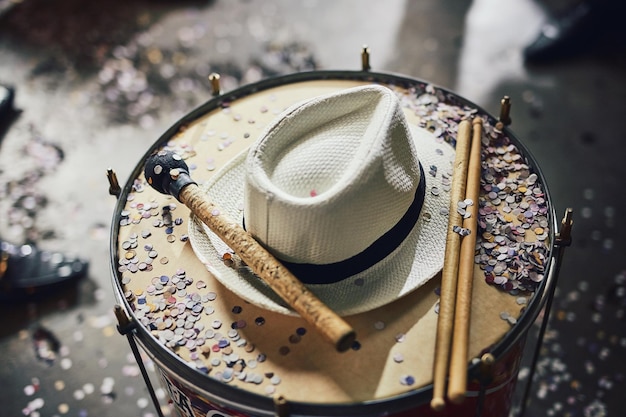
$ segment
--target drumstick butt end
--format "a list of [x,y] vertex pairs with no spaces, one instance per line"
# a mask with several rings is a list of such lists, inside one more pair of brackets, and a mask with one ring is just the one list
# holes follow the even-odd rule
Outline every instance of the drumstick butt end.
[[432,409],[436,411],[442,411],[445,407],[445,402],[443,398],[438,397],[432,399],[430,404]]
[[463,390],[459,390],[461,391],[457,391],[449,392],[449,398],[451,402],[458,405],[463,403],[465,399],[465,391]]

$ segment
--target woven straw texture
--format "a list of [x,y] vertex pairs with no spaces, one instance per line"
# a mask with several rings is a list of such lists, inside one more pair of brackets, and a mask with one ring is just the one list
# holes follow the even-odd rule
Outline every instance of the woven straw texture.
[[283,260],[299,263],[328,264],[344,260],[361,252],[396,224],[406,212],[414,199],[420,178],[419,166],[404,117],[396,97],[389,89],[376,85],[345,90],[340,93],[312,100],[285,113],[273,124],[253,147],[246,162],[248,171],[246,179],[245,202],[246,224],[248,231]]

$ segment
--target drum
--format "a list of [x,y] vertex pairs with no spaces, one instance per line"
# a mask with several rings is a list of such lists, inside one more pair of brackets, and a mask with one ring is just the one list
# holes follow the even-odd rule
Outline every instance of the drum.
[[[189,236],[198,226],[190,217],[189,209],[172,197],[160,194],[147,185],[141,160],[120,192],[111,233],[111,260],[114,286],[121,306],[133,327],[128,339],[137,342],[154,363],[175,408],[182,417],[237,416],[505,416],[509,412],[527,335],[554,288],[556,278],[555,217],[545,181],[532,155],[508,128],[496,129],[496,119],[476,105],[448,91],[413,78],[363,71],[319,71],[272,78],[217,96],[176,123],[146,152],[146,157],[162,149],[173,151],[186,161],[197,184],[203,184],[236,155],[248,148],[260,133],[284,109],[303,100],[360,85],[377,84],[391,88],[399,98],[409,123],[431,131],[440,141],[454,147],[459,120],[479,116],[484,122],[482,156],[483,168],[471,312],[467,399],[460,405],[448,404],[442,412],[431,411],[433,365],[441,273],[424,285],[385,306],[343,318],[357,331],[358,339],[347,352],[340,353],[327,344],[300,317],[268,310],[242,299],[216,279],[196,255]],[[425,175],[447,175],[429,171]],[[213,260],[228,263],[229,259]]]

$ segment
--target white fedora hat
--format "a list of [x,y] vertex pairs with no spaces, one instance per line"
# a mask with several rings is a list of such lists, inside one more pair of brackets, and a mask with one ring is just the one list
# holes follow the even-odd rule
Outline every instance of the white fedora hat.
[[[385,305],[419,287],[435,276],[443,266],[448,216],[449,194],[441,182],[442,173],[448,172],[454,157],[454,149],[427,130],[408,124],[396,94],[386,87],[368,85],[310,99],[289,108],[267,127],[250,149],[231,160],[203,186],[212,201],[235,220],[241,221],[245,228],[328,306],[339,314],[348,315],[366,311]],[[195,219],[190,224],[190,240],[197,255],[222,284],[247,301],[273,311],[294,314],[269,288],[235,257],[224,263],[222,256],[231,250],[205,226]]]

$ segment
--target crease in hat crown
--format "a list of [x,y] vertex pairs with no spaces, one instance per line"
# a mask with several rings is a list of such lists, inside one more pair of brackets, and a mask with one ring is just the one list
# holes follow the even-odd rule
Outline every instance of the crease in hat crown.
[[320,265],[340,262],[359,254],[398,223],[414,201],[420,181],[420,168],[409,129],[397,97],[389,88],[369,84],[312,99],[286,110],[276,121],[269,125],[247,155],[244,191],[244,213],[246,229],[279,259],[288,262]]

